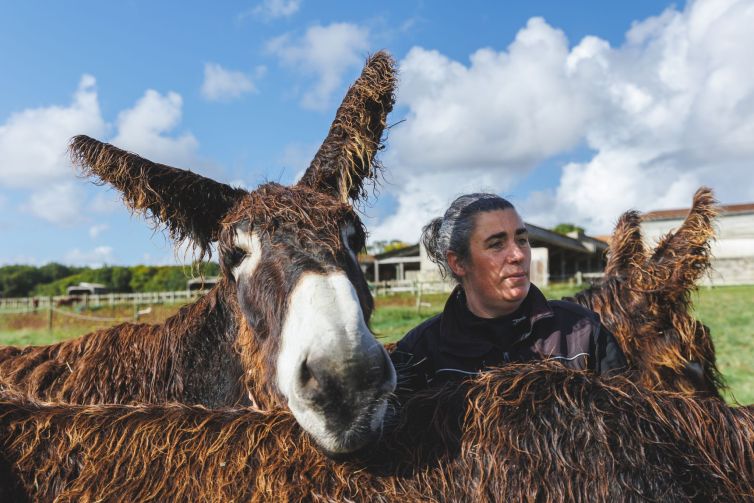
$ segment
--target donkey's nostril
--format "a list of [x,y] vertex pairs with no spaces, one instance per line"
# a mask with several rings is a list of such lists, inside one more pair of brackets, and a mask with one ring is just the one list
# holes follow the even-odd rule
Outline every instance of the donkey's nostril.
[[299,373],[299,383],[303,391],[307,393],[313,393],[319,390],[320,384],[317,378],[316,373],[310,366],[308,360],[304,360],[301,365]]

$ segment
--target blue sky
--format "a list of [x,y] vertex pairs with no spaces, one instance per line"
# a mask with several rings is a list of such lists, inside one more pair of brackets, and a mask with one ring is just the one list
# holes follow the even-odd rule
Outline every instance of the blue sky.
[[261,0],[257,2],[3,2],[0,7],[0,176],[0,264],[56,261],[75,264],[171,263],[176,257],[170,242],[127,213],[114,192],[76,178],[64,155],[68,137],[84,132],[157,161],[194,170],[222,181],[251,188],[268,179],[290,184],[304,169],[325,134],[347,86],[357,77],[367,54],[387,48],[401,65],[398,104],[389,122],[405,121],[391,129],[383,161],[387,169],[379,199],[364,211],[373,239],[397,238],[416,242],[421,224],[440,213],[455,196],[469,190],[489,190],[511,198],[528,222],[548,226],[565,221],[578,223],[594,233],[607,233],[622,210],[686,206],[698,184],[709,184],[723,202],[754,202],[751,166],[754,155],[754,32],[754,0],[726,0],[680,3],[654,1],[604,2],[472,2],[387,1],[383,2],[316,2],[305,0]]

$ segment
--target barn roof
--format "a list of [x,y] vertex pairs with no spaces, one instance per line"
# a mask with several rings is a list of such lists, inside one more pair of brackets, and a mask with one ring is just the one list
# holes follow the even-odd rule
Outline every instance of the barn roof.
[[[529,223],[525,223],[528,231],[530,241],[534,247],[554,247],[584,254],[592,254],[607,249],[608,243],[601,239],[589,236],[582,233],[577,233],[567,236],[555,232]],[[372,256],[359,255],[359,259],[360,263],[371,263],[375,261],[383,262],[404,257],[419,257],[419,243],[413,245]]]
[[539,246],[550,246],[586,254],[592,254],[607,249],[608,244],[602,240],[580,233],[569,233],[568,237],[550,230],[526,223],[530,241],[534,247]]
[[[679,209],[656,210],[642,214],[642,221],[648,221],[671,220],[684,219],[687,215],[690,208],[681,208]],[[722,215],[754,213],[754,203],[745,203],[743,204],[737,204],[723,205],[719,206]]]

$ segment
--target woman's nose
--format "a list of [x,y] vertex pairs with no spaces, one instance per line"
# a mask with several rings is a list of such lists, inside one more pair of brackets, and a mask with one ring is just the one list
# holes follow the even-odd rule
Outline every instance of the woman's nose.
[[514,245],[511,253],[509,257],[510,261],[514,263],[520,262],[524,259],[525,255],[523,251],[520,246],[516,245]]

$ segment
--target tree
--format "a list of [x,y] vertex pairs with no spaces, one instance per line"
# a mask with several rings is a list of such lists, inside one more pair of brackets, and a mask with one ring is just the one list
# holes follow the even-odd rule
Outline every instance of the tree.
[[8,297],[21,297],[28,296],[36,284],[40,282],[40,271],[34,266],[17,265],[7,266],[2,268],[2,274],[0,277],[0,286],[3,296]]
[[156,272],[144,286],[144,291],[173,291],[186,289],[188,268],[185,269],[180,266],[168,266],[164,267],[160,267]]
[[580,233],[584,233],[584,228],[575,225],[571,223],[561,223],[557,225],[551,230],[557,233],[562,235],[566,235],[571,232],[575,231],[579,231]]
[[383,253],[392,251],[397,250],[411,246],[407,243],[403,242],[399,240],[391,240],[390,242],[385,245],[383,249]]
[[131,278],[129,283],[132,291],[135,292],[146,292],[145,287],[156,272],[157,268],[152,266],[138,265],[131,268]]
[[131,278],[132,276],[131,269],[127,267],[117,266],[112,267],[111,282],[111,289],[115,292],[122,292],[126,293],[131,292]]

